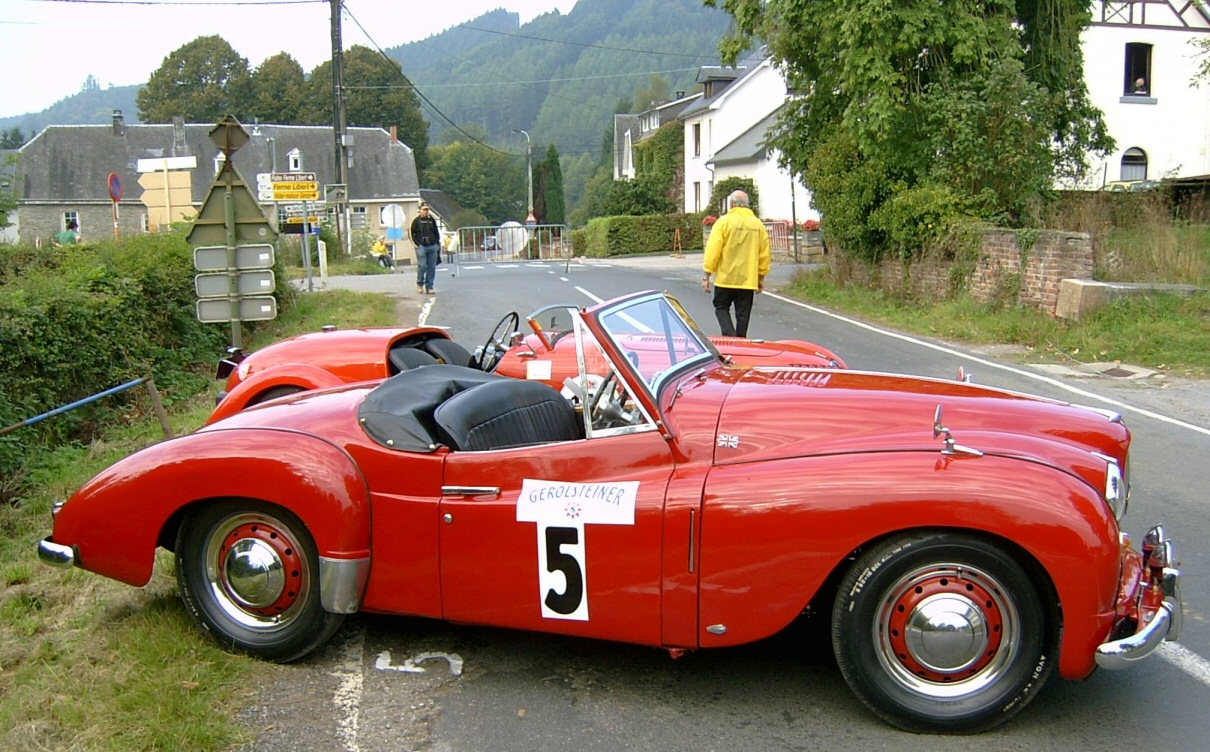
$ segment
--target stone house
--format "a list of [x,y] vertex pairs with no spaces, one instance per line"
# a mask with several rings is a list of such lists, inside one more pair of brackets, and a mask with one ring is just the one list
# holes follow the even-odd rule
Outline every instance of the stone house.
[[[36,243],[52,242],[71,219],[77,221],[84,240],[153,231],[160,211],[174,219],[187,217],[200,209],[223,158],[208,136],[215,124],[127,124],[121,112],[115,110],[111,125],[49,126],[18,150],[13,180],[18,198],[10,239]],[[421,197],[413,151],[392,133],[380,128],[349,127],[353,145],[350,155],[347,192],[351,226],[370,235],[383,234],[394,217],[415,217]],[[234,154],[235,167],[255,195],[259,175],[291,171],[314,172],[321,187],[336,183],[335,138],[331,126],[244,125],[250,140]],[[270,198],[261,202],[270,219],[283,224],[292,209],[288,204],[274,204]],[[121,185],[121,201],[111,200],[112,174]],[[163,175],[157,165],[174,175]]]

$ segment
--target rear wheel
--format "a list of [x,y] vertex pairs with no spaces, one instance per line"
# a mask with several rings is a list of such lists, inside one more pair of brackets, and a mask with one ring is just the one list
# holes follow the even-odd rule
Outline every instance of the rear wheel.
[[283,509],[251,501],[229,501],[205,506],[191,513],[179,530],[176,549],[177,577],[184,605],[196,622],[219,643],[261,658],[285,663],[304,656],[328,639],[340,625],[344,617],[324,611],[320,604],[317,550],[310,534],[296,516]]
[[853,691],[884,720],[912,732],[973,733],[992,728],[1018,713],[1040,690],[1052,672],[1057,653],[1057,629],[1027,572],[1003,548],[977,537],[932,531],[888,540],[862,555],[842,580],[833,611],[832,638],[838,665]]

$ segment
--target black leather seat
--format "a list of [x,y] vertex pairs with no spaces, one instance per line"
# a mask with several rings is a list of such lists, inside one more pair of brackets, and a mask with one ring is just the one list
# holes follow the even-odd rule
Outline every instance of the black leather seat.
[[433,365],[439,362],[433,355],[415,347],[409,346],[396,346],[389,351],[390,373],[393,374],[427,365]]
[[447,364],[470,367],[474,367],[472,354],[463,346],[452,340],[443,338],[433,338],[424,342],[423,346],[426,351],[442,362]]
[[438,406],[434,414],[438,440],[455,450],[478,451],[528,446],[581,438],[580,424],[570,403],[557,391],[542,382],[510,379],[503,379],[477,385],[454,395]]

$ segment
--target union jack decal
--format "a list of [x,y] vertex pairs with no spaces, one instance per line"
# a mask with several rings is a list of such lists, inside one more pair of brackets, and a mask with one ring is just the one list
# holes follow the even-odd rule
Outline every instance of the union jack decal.
[[717,438],[717,447],[737,448],[739,446],[740,438],[736,435],[720,434]]

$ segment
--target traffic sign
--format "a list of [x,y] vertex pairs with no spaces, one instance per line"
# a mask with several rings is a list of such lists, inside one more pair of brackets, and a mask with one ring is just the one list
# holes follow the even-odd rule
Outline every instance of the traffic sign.
[[347,202],[347,184],[326,184],[324,187],[324,200],[328,203],[338,204],[339,205]]
[[274,183],[285,182],[317,182],[317,177],[315,172],[275,172],[270,174],[270,182]]
[[313,201],[319,199],[319,184],[315,182],[274,182],[272,192],[273,201]]
[[382,212],[382,220],[383,224],[393,228],[402,228],[406,222],[406,213],[403,206],[396,203],[392,203],[383,207]]
[[[249,269],[271,269],[274,264],[274,250],[272,245],[264,244],[254,244],[236,247],[236,268],[244,270]],[[202,246],[194,249],[194,267],[199,271],[224,271],[228,269],[228,255],[226,246]]]
[[[258,296],[240,298],[238,305],[239,321],[247,321],[270,320],[277,316],[277,301],[272,295]],[[232,306],[229,300],[222,298],[205,298],[197,301],[196,307],[198,320],[203,323],[218,323],[231,321]]]
[[[240,295],[269,294],[275,290],[275,278],[273,270],[269,269],[243,270],[237,273],[236,293]],[[195,290],[199,298],[226,297],[231,294],[231,276],[225,272],[210,272],[195,275]]]
[[121,201],[124,195],[124,188],[120,176],[115,173],[109,173],[107,180],[108,189],[112,201],[116,202]]

